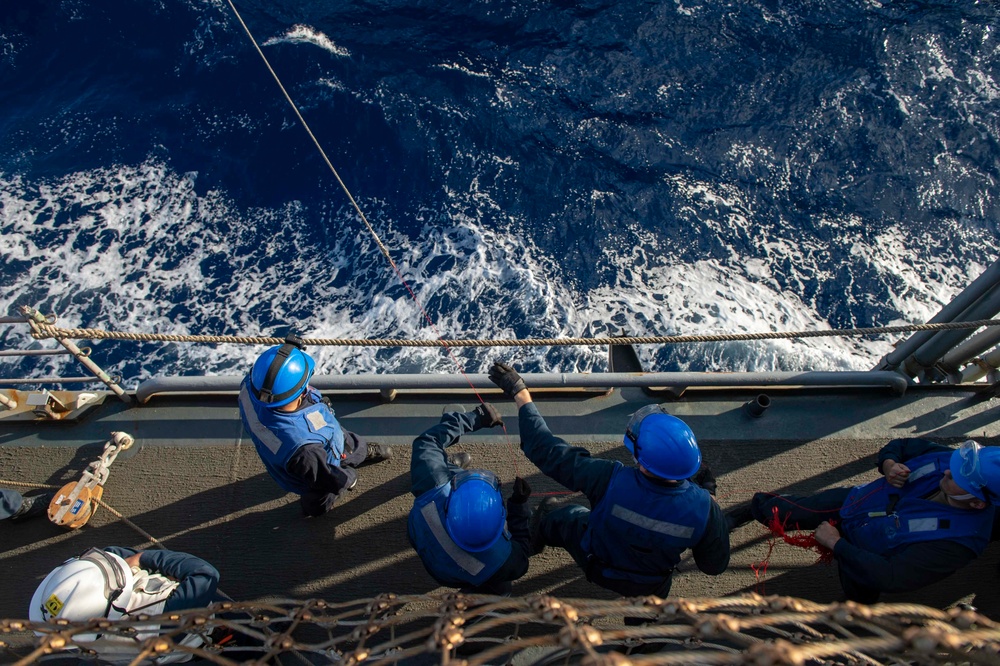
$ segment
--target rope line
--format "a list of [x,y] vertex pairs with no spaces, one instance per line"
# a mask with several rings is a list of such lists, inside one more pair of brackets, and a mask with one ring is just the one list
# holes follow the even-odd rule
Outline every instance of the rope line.
[[[105,508],[116,517],[121,520],[138,533],[144,537],[158,548],[165,549],[165,546],[156,538],[140,527],[123,514],[107,503],[100,499],[96,498],[92,498],[98,505]],[[4,479],[0,479],[0,486],[5,486],[25,488],[58,490],[61,486],[26,482],[21,482]]]
[[[851,337],[923,331],[941,331],[1000,326],[1000,318],[965,322],[928,323],[878,327],[781,332],[731,333],[693,335],[601,337],[597,338],[571,337],[567,338],[485,339],[387,339],[303,338],[304,344],[312,346],[398,347],[507,347],[670,344],[834,337]],[[270,346],[283,343],[285,338],[256,336],[160,334],[111,331],[94,328],[61,328],[50,324],[32,323],[32,337],[36,339],[66,339],[148,341],[260,345]]]
[[240,14],[231,0],[226,0],[259,55],[301,124],[307,133],[341,188],[344,192],[358,215],[367,228],[382,253],[399,275],[399,271],[388,250],[367,218],[356,201],[317,139],[295,103],[287,91]]
[[[438,339],[432,346],[444,348],[447,354],[458,370],[465,378],[475,396],[485,405],[485,402],[466,373],[463,366],[455,356],[447,342],[443,340],[434,322],[392,258],[387,248],[365,215],[329,158],[295,103],[287,91],[234,4],[232,0],[226,0],[290,106],[343,191],[394,272],[398,280],[405,288],[427,323]],[[501,424],[514,462],[515,473],[519,474],[516,457],[513,453],[514,449],[505,426]],[[284,340],[277,340],[268,344],[281,344]]]

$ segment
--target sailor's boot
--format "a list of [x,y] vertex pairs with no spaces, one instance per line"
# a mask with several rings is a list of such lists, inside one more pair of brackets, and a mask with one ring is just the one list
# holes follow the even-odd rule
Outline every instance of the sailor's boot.
[[54,495],[52,492],[49,492],[28,497],[23,497],[21,507],[7,519],[11,522],[18,522],[45,514]]
[[536,555],[542,553],[546,545],[540,531],[540,525],[543,518],[560,506],[563,502],[554,497],[545,497],[534,510],[531,515],[529,523],[530,545],[530,555]]
[[724,512],[728,527],[730,532],[746,524],[754,521],[754,517],[752,512],[750,503],[743,503]]
[[369,463],[375,463],[390,460],[392,456],[392,451],[390,446],[386,445],[369,443],[367,446],[367,455],[364,462]]
[[717,487],[716,479],[713,473],[706,463],[702,462],[699,469],[691,480],[697,485],[708,491],[713,496],[715,496]]

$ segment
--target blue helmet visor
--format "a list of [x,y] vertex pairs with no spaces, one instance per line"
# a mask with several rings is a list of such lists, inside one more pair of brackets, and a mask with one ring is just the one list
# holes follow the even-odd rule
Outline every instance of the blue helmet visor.
[[[492,486],[495,491],[500,492],[502,484],[497,475],[488,470],[464,470],[454,475],[451,480],[451,493],[448,500],[460,486],[469,481],[476,480],[482,481]],[[447,503],[445,511],[447,512]]]
[[982,500],[986,500],[986,481],[983,474],[980,456],[981,446],[973,440],[966,440],[952,455],[949,462],[949,466],[954,482],[968,493]]
[[[624,445],[628,448],[630,452],[634,452],[634,446],[637,444],[642,421],[649,415],[659,413],[668,414],[659,404],[650,404],[638,410],[633,414],[628,423],[625,430],[625,440]],[[630,442],[632,446],[628,446]]]

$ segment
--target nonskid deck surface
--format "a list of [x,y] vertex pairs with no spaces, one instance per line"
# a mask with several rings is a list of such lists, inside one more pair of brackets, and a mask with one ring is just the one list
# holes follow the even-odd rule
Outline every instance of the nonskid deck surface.
[[[476,404],[472,396],[424,398],[382,407],[366,401],[341,401],[335,406],[346,427],[393,445],[394,459],[363,468],[357,488],[328,516],[303,520],[295,496],[284,494],[266,474],[250,442],[244,437],[234,404],[228,400],[174,400],[92,416],[84,425],[46,424],[42,427],[7,427],[0,430],[0,479],[58,486],[72,479],[99,453],[109,430],[124,429],[137,437],[137,448],[113,464],[103,499],[135,524],[134,528],[102,508],[85,528],[69,533],[41,519],[16,525],[0,523],[5,594],[0,595],[0,618],[26,617],[31,592],[51,568],[92,546],[155,547],[140,529],[168,548],[194,553],[213,563],[222,573],[221,589],[237,600],[320,597],[333,601],[369,598],[379,593],[417,594],[440,589],[423,569],[406,539],[406,518],[413,499],[409,491],[409,441],[435,421],[446,403]],[[799,397],[776,400],[765,417],[751,421],[739,410],[743,397],[671,404],[667,407],[686,418],[700,437],[704,455],[719,479],[718,501],[724,509],[749,499],[755,490],[810,492],[831,486],[857,484],[875,478],[874,454],[889,437],[924,435],[952,442],[974,432],[983,444],[994,443],[998,409],[991,402],[958,397],[924,404],[893,402],[882,404],[883,397],[860,395],[856,407],[876,414],[851,417],[852,426],[841,422],[852,403]],[[780,543],[772,549],[764,527],[752,523],[733,532],[730,570],[715,578],[700,573],[689,558],[680,565],[671,594],[701,598],[751,591],[833,601],[841,596],[835,566],[815,565],[817,554]],[[616,393],[610,396],[540,397],[537,401],[554,432],[586,444],[595,456],[629,462],[618,433],[628,412],[655,398]],[[525,476],[534,489],[533,505],[549,492],[573,502],[574,497],[543,475],[519,452],[513,406],[496,398],[508,420],[509,440],[500,433],[467,435],[456,448],[473,454],[473,466],[494,469],[505,482],[505,495],[515,475]],[[884,601],[911,601],[938,607],[970,601],[987,615],[1000,618],[1000,600],[986,592],[995,588],[999,547],[993,545],[982,559],[941,583],[911,595],[885,595]],[[609,598],[613,595],[587,582],[566,552],[550,548],[533,559],[528,574],[514,584],[514,595],[549,593],[559,596]],[[757,570],[770,552],[766,570],[758,576]],[[808,438],[786,438],[797,429]],[[782,437],[765,438],[768,429]]]

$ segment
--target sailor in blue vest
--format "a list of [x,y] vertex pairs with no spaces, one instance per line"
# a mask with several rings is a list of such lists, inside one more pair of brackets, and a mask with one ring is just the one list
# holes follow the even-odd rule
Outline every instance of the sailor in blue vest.
[[690,428],[655,404],[635,412],[626,429],[624,444],[639,465],[631,468],[616,461],[593,459],[585,448],[571,446],[551,433],[520,376],[512,367],[498,362],[491,367],[489,376],[518,406],[522,451],[544,473],[571,490],[581,492],[590,500],[591,510],[575,504],[556,508],[550,498],[543,501],[531,519],[533,551],[538,552],[546,545],[565,548],[584,571],[588,580],[623,596],[669,595],[672,574],[684,551],[691,548],[696,566],[707,575],[719,575],[727,569],[730,554],[728,531],[724,515],[707,490],[689,481],[702,468],[700,450]]
[[735,527],[755,519],[767,525],[775,514],[788,528],[814,530],[817,542],[831,549],[839,567],[840,580],[847,599],[864,603],[875,603],[882,592],[909,592],[941,580],[971,562],[983,552],[990,539],[994,516],[994,505],[1000,486],[1000,447],[982,447],[969,439],[956,450],[924,439],[908,438],[891,440],[878,454],[877,465],[884,478],[853,488],[833,488],[808,497],[756,492],[749,506],[733,513],[729,521]]
[[342,428],[328,402],[308,382],[315,370],[315,361],[303,351],[301,339],[290,335],[283,345],[272,347],[258,357],[248,377],[244,378],[239,396],[239,409],[244,426],[269,474],[286,491],[299,494],[303,515],[310,517],[319,516],[330,510],[342,492],[353,488],[357,482],[356,467],[363,462],[389,459],[392,451],[388,446],[369,444],[361,437]]
[[510,595],[512,581],[527,573],[529,562],[528,500],[532,490],[521,477],[515,478],[513,494],[505,507],[496,475],[487,470],[465,470],[471,460],[468,454],[447,455],[446,449],[457,442],[463,434],[502,424],[498,410],[484,402],[474,412],[450,411],[444,413],[439,422],[415,439],[411,459],[411,485],[415,500],[408,519],[408,538],[429,574],[441,585],[476,593]]

